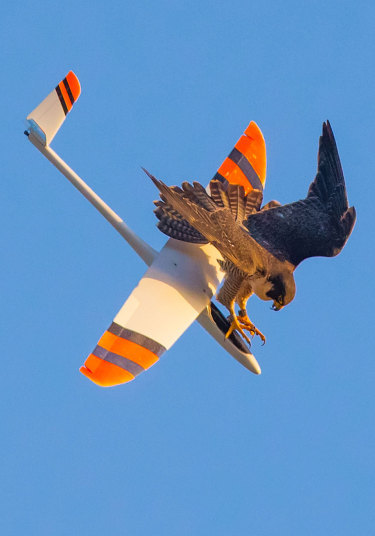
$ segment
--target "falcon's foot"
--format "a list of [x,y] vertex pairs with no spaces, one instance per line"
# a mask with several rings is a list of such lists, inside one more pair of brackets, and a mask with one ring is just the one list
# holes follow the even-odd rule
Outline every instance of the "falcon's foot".
[[243,329],[245,329],[249,331],[251,336],[254,337],[255,335],[259,336],[262,341],[263,345],[265,344],[266,340],[266,338],[263,333],[259,331],[256,327],[250,320],[247,314],[246,310],[241,309],[237,317],[238,321]]
[[244,333],[243,328],[247,329],[246,325],[242,327],[236,314],[232,314],[229,318],[231,321],[231,325],[225,336],[225,338],[229,338],[229,337],[235,329],[239,332],[249,345],[251,345],[251,341],[248,336]]

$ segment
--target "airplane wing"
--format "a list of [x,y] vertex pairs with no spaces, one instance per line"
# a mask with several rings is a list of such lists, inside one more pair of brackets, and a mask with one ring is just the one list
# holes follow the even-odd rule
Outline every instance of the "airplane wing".
[[46,98],[27,116],[27,120],[34,133],[44,145],[49,145],[64,121],[67,115],[79,97],[81,92],[80,84],[76,75],[71,70],[66,76]]
[[[166,244],[130,296],[79,371],[100,386],[110,386],[128,382],[157,362],[163,353],[170,348],[197,317],[202,326],[228,351],[247,368],[256,373],[260,373],[260,367],[241,339],[235,335],[229,340],[224,338],[229,326],[220,311],[214,306],[208,307],[211,299],[224,276],[216,260],[221,257],[217,249],[210,244],[201,246],[170,239]],[[256,123],[251,122],[215,175],[216,179],[242,185],[248,193],[254,188],[263,189],[266,175],[266,155],[264,138]]]
[[111,386],[129,381],[158,361],[164,352],[169,349],[189,326],[208,305],[223,276],[216,259],[221,256],[212,245],[197,246],[170,239],[142,278],[99,341],[95,348],[86,360],[80,371],[94,382],[102,386]]

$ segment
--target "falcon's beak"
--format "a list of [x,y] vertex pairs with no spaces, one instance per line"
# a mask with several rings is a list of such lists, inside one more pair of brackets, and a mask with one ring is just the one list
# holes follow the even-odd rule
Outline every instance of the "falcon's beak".
[[272,310],[277,311],[281,310],[283,307],[284,306],[279,303],[280,302],[274,301],[273,305],[271,307]]

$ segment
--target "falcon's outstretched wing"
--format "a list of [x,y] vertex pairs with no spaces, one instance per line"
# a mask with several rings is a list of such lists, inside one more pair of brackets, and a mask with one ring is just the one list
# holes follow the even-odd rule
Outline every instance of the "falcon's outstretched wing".
[[[237,214],[246,214],[246,199],[243,188],[236,185],[229,185],[227,192],[233,191],[233,196],[224,192],[223,187],[218,180],[218,191],[222,192],[223,207],[219,205],[207,193],[203,186],[196,182],[192,185],[186,182],[182,183],[182,188],[176,186],[170,187],[159,181],[145,170],[159,190],[164,204],[170,207],[181,217],[181,221],[186,221],[207,241],[214,245],[226,259],[230,260],[237,267],[247,273],[252,274],[256,272],[259,267],[263,267],[264,262],[262,249],[242,225],[235,220],[234,206],[237,202]],[[239,199],[235,200],[235,191]]]
[[[251,214],[259,211],[263,196],[262,191],[253,189],[245,196],[242,186],[228,184],[226,187],[216,179],[210,181],[210,192],[212,200],[216,203],[216,208],[225,208],[229,209],[237,222],[241,223]],[[157,227],[166,235],[176,239],[188,242],[203,244],[209,241],[185,219],[166,200],[161,193],[160,200],[154,201],[156,208],[154,212],[159,221]],[[263,208],[267,209],[280,204],[276,201],[272,201]],[[152,176],[145,170],[148,175],[152,178]],[[176,192],[176,187],[172,187]]]
[[281,260],[287,260],[296,266],[306,258],[314,256],[335,256],[341,251],[351,233],[356,219],[355,207],[348,208],[348,203],[344,178],[338,153],[331,127],[328,121],[323,126],[323,131],[319,141],[318,164],[317,174],[309,189],[306,199],[258,213],[249,216],[245,224],[253,238],[266,249]]

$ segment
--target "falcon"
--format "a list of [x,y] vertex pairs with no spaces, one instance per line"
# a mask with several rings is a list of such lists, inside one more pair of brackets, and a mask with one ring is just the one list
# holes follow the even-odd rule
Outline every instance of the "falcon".
[[[261,190],[253,190],[246,195],[242,186],[225,183],[215,179],[210,182],[208,192],[201,184],[184,182],[181,187],[175,186],[169,187],[146,171],[160,192],[160,200],[155,202],[159,229],[168,236],[180,240],[199,244],[212,243],[223,257],[218,261],[225,274],[224,282],[217,295],[217,300],[229,310],[231,325],[226,336],[237,330],[249,344],[250,340],[244,331],[248,331],[252,337],[259,336],[265,343],[265,337],[250,320],[246,311],[247,301],[253,293],[263,300],[273,300],[272,310],[279,311],[293,300],[296,290],[293,271],[306,258],[317,256],[334,257],[341,251],[352,231],[356,218],[355,208],[348,205],[344,176],[331,126],[328,121],[324,124],[319,142],[317,175],[310,186],[306,198],[286,205],[272,201],[261,208],[263,197]],[[235,309],[236,303],[239,309],[237,315]]]

